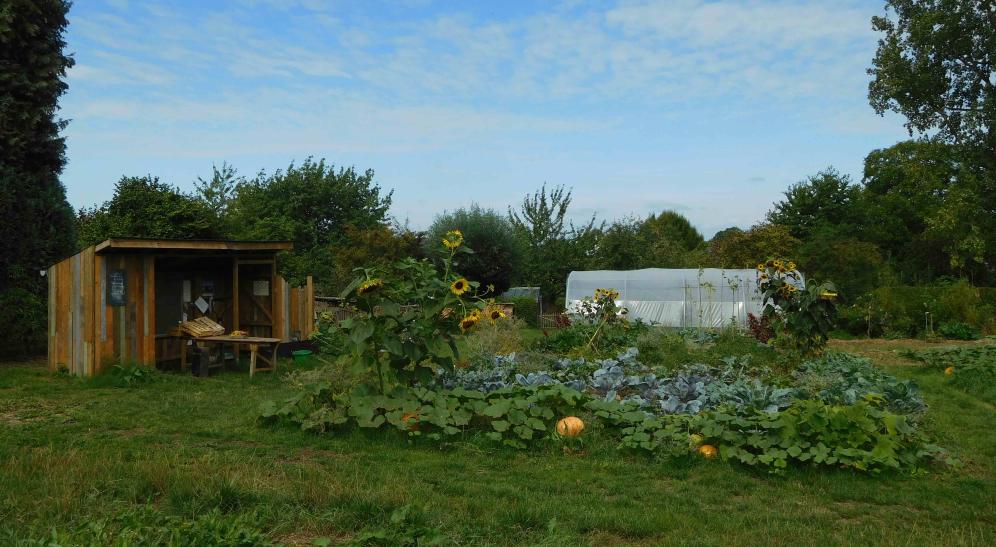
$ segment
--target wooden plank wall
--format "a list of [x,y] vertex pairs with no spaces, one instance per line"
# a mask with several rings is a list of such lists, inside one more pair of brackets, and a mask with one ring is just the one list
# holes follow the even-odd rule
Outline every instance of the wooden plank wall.
[[62,367],[76,375],[92,375],[97,370],[94,325],[96,302],[94,288],[95,279],[94,260],[94,247],[89,247],[49,268],[47,275],[49,284],[49,332],[48,357],[50,369],[56,370]]
[[314,289],[313,280],[309,275],[306,285],[302,287],[291,287],[283,278],[278,276],[275,283],[274,300],[275,319],[274,336],[288,341],[296,334],[300,335],[301,339],[308,339],[314,330]]
[[[153,364],[155,359],[154,297],[154,258],[140,255],[96,255],[93,246],[49,268],[49,367],[55,370],[62,366],[75,375],[92,376],[117,363],[130,363]],[[109,269],[125,269],[127,291],[125,306],[109,307],[106,298],[106,278]]]

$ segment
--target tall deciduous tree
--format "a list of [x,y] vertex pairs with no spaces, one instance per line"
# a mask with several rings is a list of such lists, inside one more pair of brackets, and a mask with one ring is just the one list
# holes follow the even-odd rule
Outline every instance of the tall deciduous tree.
[[870,103],[879,114],[891,110],[905,115],[909,132],[938,130],[940,135],[951,142],[982,147],[990,169],[996,169],[996,43],[996,9],[991,1],[969,0],[886,0],[886,14],[872,18],[873,29],[882,33],[872,67],[867,71],[874,77],[869,86]]
[[255,179],[239,183],[228,210],[227,219],[235,237],[246,239],[289,240],[295,244],[294,251],[281,257],[279,263],[281,273],[291,282],[300,283],[306,275],[315,275],[321,284],[334,278],[334,254],[336,249],[350,244],[346,227],[362,230],[385,225],[393,193],[382,194],[371,169],[359,174],[354,168],[336,168],[323,160],[315,161],[308,157],[300,166],[292,164],[284,171],[278,171],[270,175],[261,172]]
[[526,258],[521,282],[533,286],[540,286],[546,303],[551,303],[564,294],[567,275],[573,270],[585,268],[594,254],[602,224],[597,224],[594,215],[587,223],[577,226],[566,219],[572,197],[571,191],[561,186],[556,187],[549,191],[544,184],[539,191],[526,196],[517,211],[509,207],[508,216],[517,234],[526,242]]
[[57,0],[6,0],[0,4],[0,220],[0,311],[0,331],[4,332],[5,343],[0,346],[0,357],[45,351],[45,282],[38,272],[72,252],[75,242],[72,208],[68,204],[59,176],[65,164],[65,142],[60,133],[67,123],[56,116],[59,97],[68,89],[64,78],[74,59],[63,53],[69,3]]

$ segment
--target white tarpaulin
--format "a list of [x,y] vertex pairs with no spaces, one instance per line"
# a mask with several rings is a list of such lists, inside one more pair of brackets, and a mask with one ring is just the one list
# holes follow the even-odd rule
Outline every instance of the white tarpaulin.
[[752,269],[650,269],[622,271],[608,270],[570,272],[567,280],[566,297],[568,312],[574,309],[582,298],[592,297],[596,288],[616,289],[619,293],[618,304],[628,309],[628,319],[674,327],[720,327],[734,323],[745,327],[748,313],[759,316],[761,312],[761,296],[757,286],[758,271]]

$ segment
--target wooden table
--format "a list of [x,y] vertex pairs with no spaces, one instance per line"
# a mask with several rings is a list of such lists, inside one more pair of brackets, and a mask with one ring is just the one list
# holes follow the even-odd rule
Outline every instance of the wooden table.
[[[231,344],[236,347],[240,345],[248,345],[250,352],[250,377],[252,377],[257,370],[264,371],[272,371],[276,369],[277,354],[277,350],[282,340],[278,338],[252,337],[248,336],[240,337],[228,335],[222,335],[218,336],[210,336],[194,338],[193,340],[198,344],[203,342],[208,343]],[[273,346],[272,352],[269,357],[262,354],[258,351],[260,346]],[[185,363],[186,359],[186,344],[183,344],[181,352],[181,363]],[[266,363],[267,367],[256,367],[257,359]]]

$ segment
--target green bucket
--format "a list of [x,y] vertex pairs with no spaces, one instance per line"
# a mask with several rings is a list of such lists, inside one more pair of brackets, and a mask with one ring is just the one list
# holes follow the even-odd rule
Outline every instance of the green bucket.
[[292,352],[293,361],[298,364],[303,364],[309,362],[313,353],[311,350],[305,349],[301,349]]

